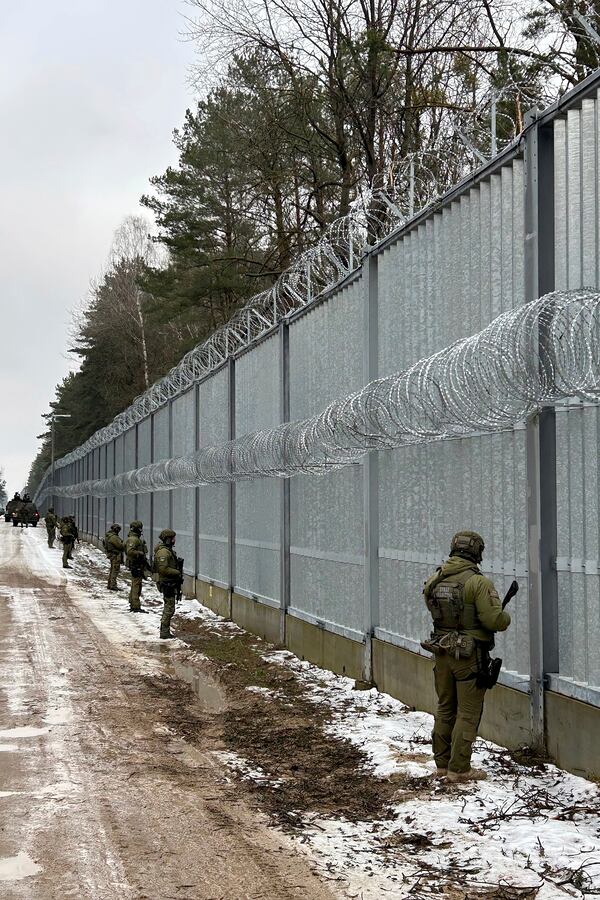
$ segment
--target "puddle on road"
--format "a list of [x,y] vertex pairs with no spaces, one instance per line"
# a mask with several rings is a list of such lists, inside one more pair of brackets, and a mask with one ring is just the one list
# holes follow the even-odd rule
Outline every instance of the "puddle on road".
[[0,858],[0,881],[15,881],[36,875],[43,871],[42,867],[37,864],[24,852],[20,852],[16,857],[10,857]]
[[0,730],[0,740],[8,738],[8,739],[36,737],[47,734],[49,729],[47,728],[40,728],[24,726],[8,729]]
[[204,673],[200,672],[192,666],[172,660],[171,665],[175,674],[189,684],[194,694],[204,709],[208,712],[220,712],[224,709],[226,704],[223,690],[216,680]]

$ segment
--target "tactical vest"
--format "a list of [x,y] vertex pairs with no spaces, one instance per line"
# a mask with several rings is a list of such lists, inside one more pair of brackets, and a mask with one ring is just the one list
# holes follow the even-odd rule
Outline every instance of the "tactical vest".
[[476,569],[468,569],[460,573],[449,576],[435,584],[426,598],[426,604],[433,620],[434,630],[468,631],[482,629],[482,624],[478,616],[475,604],[464,602],[465,585],[474,574],[479,574]]

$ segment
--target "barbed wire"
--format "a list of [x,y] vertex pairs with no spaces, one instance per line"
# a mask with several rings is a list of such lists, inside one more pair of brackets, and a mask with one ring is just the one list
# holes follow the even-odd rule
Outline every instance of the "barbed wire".
[[479,333],[459,341],[399,373],[372,382],[359,391],[334,402],[316,416],[260,431],[181,457],[161,461],[109,478],[47,489],[57,496],[74,497],[85,495],[100,497],[165,490],[177,487],[246,480],[261,477],[289,477],[299,473],[322,473],[358,462],[366,452],[463,436],[480,431],[492,432],[510,429],[543,406],[573,397],[596,402],[600,396],[600,293],[589,290],[553,293],[500,315]]
[[399,166],[380,177],[369,189],[359,193],[348,215],[333,222],[320,242],[302,254],[271,288],[256,295],[227,322],[191,351],[165,376],[154,384],[108,425],[96,432],[80,446],[57,461],[55,465],[60,468],[82,458],[91,451],[111,441],[182,393],[225,362],[229,357],[259,338],[292,312],[309,304],[333,288],[360,266],[365,251],[420,212],[437,202],[459,177],[473,169],[466,153],[462,156],[454,152],[450,161],[448,151],[427,151],[405,157]]

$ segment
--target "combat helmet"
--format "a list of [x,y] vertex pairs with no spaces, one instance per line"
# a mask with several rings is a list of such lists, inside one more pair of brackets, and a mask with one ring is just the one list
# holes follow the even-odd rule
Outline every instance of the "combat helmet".
[[110,527],[110,530],[116,533],[117,534],[121,529],[121,525],[117,523],[113,523]]
[[164,543],[171,542],[175,539],[176,533],[171,529],[167,528],[162,531],[159,535],[159,540]]
[[143,530],[143,524],[140,520],[135,520],[130,523],[130,531],[141,533]]
[[465,530],[456,533],[451,540],[450,556],[460,556],[472,560],[477,563],[481,562],[485,546],[483,538],[477,532]]

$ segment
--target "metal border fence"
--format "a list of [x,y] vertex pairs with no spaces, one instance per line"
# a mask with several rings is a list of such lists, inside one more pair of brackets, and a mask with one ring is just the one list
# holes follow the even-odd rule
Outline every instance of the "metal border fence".
[[[532,737],[543,741],[546,688],[600,706],[600,674],[594,650],[600,637],[600,485],[596,472],[600,424],[597,403],[578,400],[563,405],[549,404],[500,434],[473,433],[450,440],[363,454],[350,467],[319,475],[301,474],[290,480],[269,478],[153,492],[149,498],[69,499],[54,493],[50,471],[37,491],[62,512],[74,511],[87,533],[98,536],[109,519],[142,514],[154,539],[163,526],[184,526],[188,536],[186,573],[280,610],[283,617],[296,617],[362,644],[368,674],[373,636],[419,654],[418,640],[427,627],[420,596],[420,582],[446,553],[449,535],[462,526],[483,531],[488,549],[484,566],[502,586],[517,576],[523,584],[513,629],[502,643],[504,683],[530,695]],[[248,327],[244,339],[230,342],[206,367],[198,366],[171,397],[139,416],[125,435],[110,432],[58,462],[54,489],[177,455],[242,437],[246,433],[317,413],[332,399],[414,362],[487,325],[494,317],[557,289],[599,288],[600,202],[600,73],[596,73],[547,110],[530,112],[520,140],[412,218],[337,274],[342,278],[305,302]],[[189,409],[182,425],[178,411],[184,386]]]

